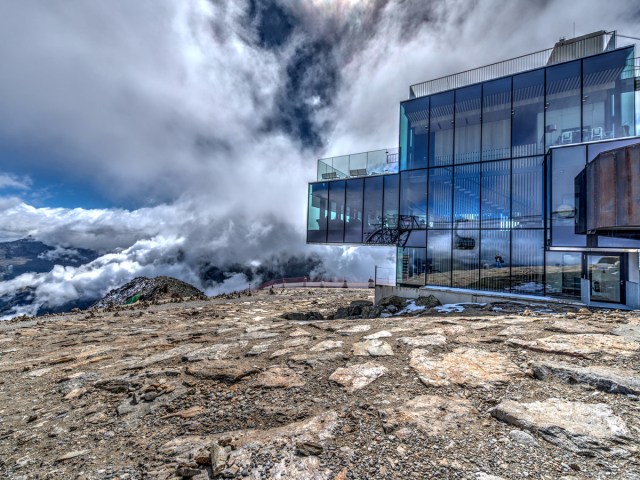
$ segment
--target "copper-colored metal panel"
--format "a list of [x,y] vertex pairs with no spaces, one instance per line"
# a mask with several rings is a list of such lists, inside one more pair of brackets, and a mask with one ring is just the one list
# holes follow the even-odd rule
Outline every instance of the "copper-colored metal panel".
[[586,221],[587,231],[594,232],[605,230],[631,230],[640,229],[640,143],[601,153],[587,166],[586,185]]

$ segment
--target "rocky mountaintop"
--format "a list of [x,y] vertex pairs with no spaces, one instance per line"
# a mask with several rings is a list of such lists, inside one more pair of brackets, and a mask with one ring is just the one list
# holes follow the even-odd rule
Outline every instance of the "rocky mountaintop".
[[191,285],[175,278],[164,276],[152,277],[154,278],[142,277],[137,277],[120,287],[109,291],[107,295],[94,304],[91,308],[107,308],[122,305],[127,305],[139,302],[157,303],[173,300],[196,299],[207,299],[203,292]]
[[465,304],[433,306],[432,298],[409,303],[390,296],[383,312],[371,304],[372,291],[327,288],[258,292],[248,296],[154,305],[147,303],[0,323],[0,478],[43,479],[67,478],[149,480],[190,479],[387,480],[427,479],[494,480],[528,479],[568,480],[597,479],[639,480],[640,466],[640,318],[639,312],[602,311],[538,304]]

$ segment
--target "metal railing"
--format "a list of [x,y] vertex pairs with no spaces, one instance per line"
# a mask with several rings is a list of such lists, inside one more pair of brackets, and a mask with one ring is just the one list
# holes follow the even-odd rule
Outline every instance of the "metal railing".
[[396,148],[389,148],[389,149],[366,152],[341,156],[326,158],[318,160],[317,177],[318,181],[322,181],[385,174],[394,173],[398,173],[399,150]]
[[410,95],[411,99],[482,82],[579,58],[615,49],[616,45],[616,31],[606,32],[602,31],[595,34],[559,42],[554,47],[484,66],[472,69],[416,84],[410,86]]

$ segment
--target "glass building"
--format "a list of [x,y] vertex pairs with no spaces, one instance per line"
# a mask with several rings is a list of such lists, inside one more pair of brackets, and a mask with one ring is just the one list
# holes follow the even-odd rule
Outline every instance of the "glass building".
[[551,49],[412,86],[409,100],[400,103],[399,148],[319,160],[318,181],[309,184],[307,243],[392,245],[397,248],[397,286],[573,298],[588,304],[623,304],[639,308],[640,190],[640,160],[638,156],[640,137],[640,77],[634,45],[618,47],[615,32],[600,32],[559,42]]

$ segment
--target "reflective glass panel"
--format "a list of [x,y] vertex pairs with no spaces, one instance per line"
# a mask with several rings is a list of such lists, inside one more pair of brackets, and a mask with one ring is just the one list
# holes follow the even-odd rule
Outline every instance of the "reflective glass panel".
[[480,161],[481,129],[481,85],[476,85],[456,90],[455,98],[455,163],[468,163]]
[[511,161],[497,161],[495,162],[484,162],[482,165],[481,212],[483,228],[509,228],[510,223],[511,177]]
[[352,179],[346,181],[346,196],[345,219],[345,235],[344,239],[345,243],[362,243],[363,225],[363,197],[364,179]]
[[425,285],[427,265],[426,248],[415,248],[407,247],[398,249],[398,260],[401,264],[401,270],[400,283],[412,286],[421,286]]
[[512,162],[512,224],[514,228],[522,228],[543,227],[544,185],[543,179],[544,173],[544,157],[531,157],[533,158],[514,159]]
[[454,91],[437,94],[431,97],[430,118],[430,126],[429,131],[430,135],[429,146],[429,166],[436,166],[449,165],[453,163],[454,104]]
[[572,147],[552,149],[551,160],[551,200],[550,204],[551,214],[551,234],[552,246],[586,246],[587,235],[577,235],[575,232],[578,215],[576,204],[576,197],[575,178],[586,166],[586,146],[576,146]]
[[459,166],[454,167],[454,229],[461,229],[478,228],[480,221],[480,164],[475,164],[471,165]]
[[441,286],[450,286],[451,264],[451,230],[429,230],[427,238],[427,284]]
[[582,264],[581,260],[582,254],[577,252],[570,252],[548,251],[546,254],[546,293],[548,296],[569,297],[580,298],[581,294],[581,280]]
[[427,169],[419,170],[403,172],[401,174],[400,209],[400,215],[412,217],[416,223],[414,227],[419,226],[425,229],[427,218]]
[[480,278],[481,276],[480,287],[483,290],[487,290],[506,293],[510,291],[510,231],[506,229],[501,230],[485,230],[481,232],[480,261]]
[[399,206],[399,184],[400,174],[395,174],[393,175],[387,175],[383,177],[384,181],[384,222],[387,227],[393,227],[397,226]]
[[634,87],[632,75],[633,55],[633,49],[629,48],[584,59],[583,64],[583,100],[582,104],[583,124],[583,141],[592,141],[634,135]]
[[544,291],[544,230],[520,230],[514,229],[512,232],[512,248],[511,287],[513,293],[535,295],[543,295]]
[[323,182],[309,184],[308,216],[307,237],[307,241],[311,243],[327,243],[327,237],[328,198],[328,182]]
[[451,228],[452,224],[452,168],[436,168],[429,171],[428,204],[428,227],[433,228]]
[[479,230],[460,230],[453,232],[452,280],[452,286],[460,288],[477,289],[479,284],[479,244],[480,234]]
[[580,97],[581,85],[581,62],[580,60],[547,68],[546,79],[546,122],[545,127],[546,147],[565,144],[580,143],[582,138],[581,117],[581,101]]
[[512,127],[512,157],[519,157],[540,154],[544,153],[544,69],[513,76],[513,104]]
[[344,224],[345,202],[345,181],[343,180],[337,181],[329,182],[329,209],[328,232],[327,242],[331,243],[342,243],[344,239]]
[[512,81],[510,76],[508,78],[487,82],[483,86],[482,129],[482,156],[483,160],[492,160],[505,158],[509,158],[511,151],[511,97]]
[[383,177],[370,177],[364,179],[364,222],[363,241],[366,243],[369,237],[382,227],[383,203]]
[[401,110],[400,135],[401,149],[400,170],[408,170],[422,168],[426,168],[428,163],[429,123],[429,98],[427,97],[401,103]]

